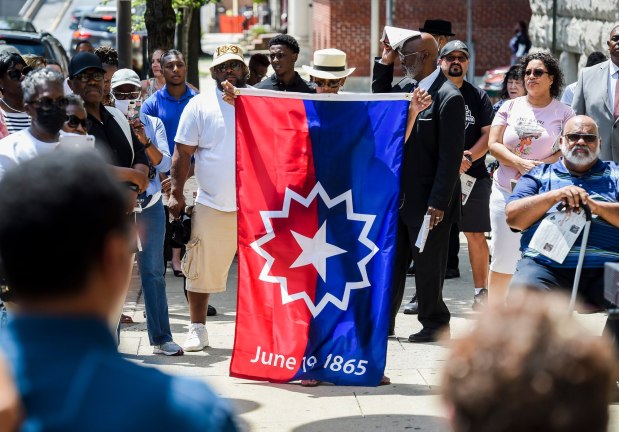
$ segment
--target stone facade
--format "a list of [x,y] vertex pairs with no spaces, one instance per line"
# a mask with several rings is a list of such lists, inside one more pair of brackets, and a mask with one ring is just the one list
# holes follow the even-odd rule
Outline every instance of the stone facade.
[[[567,84],[576,81],[578,70],[585,64],[587,56],[594,51],[599,51],[609,54],[606,43],[612,28],[619,24],[619,0],[557,0],[556,50]],[[547,49],[551,49],[553,42],[553,0],[530,0],[532,15],[529,28],[529,33],[534,47]]]

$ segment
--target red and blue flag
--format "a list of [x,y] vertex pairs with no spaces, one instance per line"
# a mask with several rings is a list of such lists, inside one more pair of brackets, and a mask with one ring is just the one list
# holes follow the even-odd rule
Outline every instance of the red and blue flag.
[[236,333],[231,365],[231,376],[277,382],[312,379],[343,385],[378,385],[385,370],[392,270],[398,213],[399,181],[408,105],[404,95],[307,95],[245,90],[236,102],[237,180],[239,277]]

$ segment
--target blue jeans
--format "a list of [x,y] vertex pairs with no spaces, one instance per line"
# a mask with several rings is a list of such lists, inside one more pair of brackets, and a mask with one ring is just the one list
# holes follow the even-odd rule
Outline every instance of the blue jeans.
[[164,258],[165,214],[161,198],[157,203],[137,214],[137,225],[143,251],[138,252],[137,256],[144,298],[148,334],[151,345],[159,345],[172,340],[168,314],[168,309],[164,271]]

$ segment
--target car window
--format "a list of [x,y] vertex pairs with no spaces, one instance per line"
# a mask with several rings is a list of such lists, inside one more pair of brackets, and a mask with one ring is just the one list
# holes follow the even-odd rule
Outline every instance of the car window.
[[0,41],[7,44],[7,45],[11,45],[18,49],[21,54],[33,54],[45,57],[48,57],[49,55],[44,46],[40,41],[32,41],[14,38],[2,36],[0,34]]
[[81,23],[81,27],[89,30],[105,32],[110,32],[112,27],[113,29],[116,25],[116,19],[102,19],[91,17],[84,17]]
[[34,25],[28,20],[16,18],[0,17],[0,30],[10,30],[32,32],[36,32]]

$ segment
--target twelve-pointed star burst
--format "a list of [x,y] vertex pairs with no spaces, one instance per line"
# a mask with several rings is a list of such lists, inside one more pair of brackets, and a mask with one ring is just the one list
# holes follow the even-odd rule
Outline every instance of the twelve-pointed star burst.
[[298,233],[291,231],[295,239],[303,251],[292,264],[289,268],[295,268],[310,264],[314,266],[321,278],[326,284],[326,262],[327,258],[341,254],[346,253],[347,251],[327,242],[326,239],[327,221],[325,220],[321,227],[316,233],[313,238],[307,237]]

